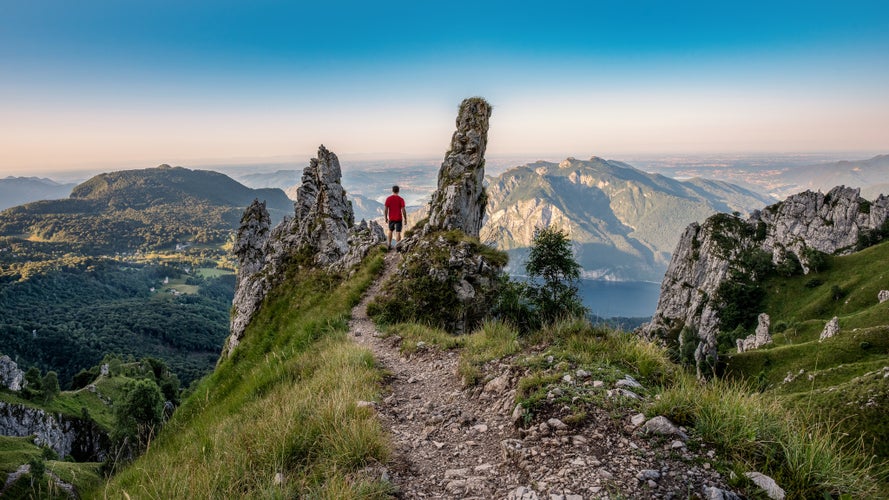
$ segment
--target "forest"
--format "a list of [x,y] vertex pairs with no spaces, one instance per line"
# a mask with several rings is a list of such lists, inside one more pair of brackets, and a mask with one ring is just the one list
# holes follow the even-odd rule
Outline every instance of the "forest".
[[[189,276],[181,265],[127,263],[105,258],[71,257],[66,259],[38,262],[16,266],[0,267],[0,308],[4,313],[0,319],[0,344],[5,352],[24,368],[35,366],[42,371],[57,371],[63,389],[68,387],[74,374],[99,363],[106,354],[136,357],[152,356],[164,360],[185,385],[209,371],[214,365],[228,331],[228,314],[234,287],[234,275],[226,274],[205,278],[193,272]],[[180,278],[197,293],[175,293],[163,287],[164,278]]]

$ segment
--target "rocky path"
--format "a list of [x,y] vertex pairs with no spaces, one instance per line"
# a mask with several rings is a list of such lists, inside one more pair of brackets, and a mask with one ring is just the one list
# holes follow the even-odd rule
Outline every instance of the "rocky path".
[[383,400],[374,407],[393,440],[394,456],[385,473],[403,498],[490,498],[572,500],[588,498],[686,498],[695,493],[704,493],[705,498],[724,498],[710,495],[709,486],[724,486],[718,475],[706,461],[714,455],[703,448],[698,455],[690,455],[684,444],[661,436],[654,443],[634,432],[642,422],[627,415],[622,421],[605,411],[581,429],[571,429],[555,417],[524,430],[514,426],[515,384],[518,378],[507,365],[490,365],[495,376],[485,386],[463,389],[456,373],[459,354],[453,351],[443,352],[435,348],[421,349],[407,357],[399,353],[399,337],[382,338],[365,310],[401,257],[392,252],[386,256],[386,270],[352,312],[349,332],[355,342],[370,349],[389,375]]

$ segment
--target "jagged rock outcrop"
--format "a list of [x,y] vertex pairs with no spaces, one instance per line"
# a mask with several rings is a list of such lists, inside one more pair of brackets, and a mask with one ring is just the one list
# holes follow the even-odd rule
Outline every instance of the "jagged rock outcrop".
[[756,251],[767,252],[776,265],[797,259],[806,273],[816,264],[819,253],[842,255],[855,251],[862,241],[868,242],[876,236],[889,234],[889,196],[884,195],[871,202],[859,197],[859,190],[839,186],[826,193],[803,192],[750,215],[746,220],[725,214],[713,215],[702,224],[693,223],[686,228],[674,252],[662,284],[658,306],[651,322],[641,328],[641,332],[649,338],[675,339],[684,326],[688,326],[696,332],[699,340],[695,356],[700,375],[703,364],[715,358],[720,306],[717,300],[717,290],[730,276],[731,272],[747,272],[740,267],[745,261],[744,257]]
[[878,294],[878,300],[880,304],[881,304],[889,300],[889,290],[880,290]]
[[34,435],[37,446],[46,446],[54,450],[62,460],[69,455],[78,461],[102,461],[106,458],[110,445],[109,437],[94,422],[70,417],[60,414],[52,414],[40,409],[0,401],[0,435],[21,437]]
[[238,259],[239,267],[232,314],[230,334],[224,346],[221,360],[230,355],[240,342],[247,326],[261,305],[270,289],[282,279],[285,268],[292,263],[322,268],[334,272],[348,271],[365,257],[372,247],[383,242],[386,238],[382,229],[376,222],[363,221],[355,226],[352,207],[341,184],[341,168],[337,156],[322,145],[319,149],[317,158],[313,158],[303,172],[302,183],[297,189],[293,217],[287,218],[270,230],[270,218],[264,203],[255,200],[244,212],[233,249]]
[[482,98],[468,98],[461,103],[450,148],[441,166],[437,191],[433,193],[428,220],[419,223],[402,242],[404,257],[395,274],[385,285],[383,291],[368,311],[390,321],[417,320],[431,323],[457,334],[470,331],[485,314],[497,291],[498,277],[506,263],[506,255],[479,243],[478,238],[487,200],[483,188],[484,158],[491,107]]
[[457,128],[452,137],[451,144],[439,171],[437,190],[432,195],[428,220],[424,230],[427,234],[432,231],[458,229],[473,237],[478,237],[483,221],[486,203],[486,196],[483,183],[484,177],[484,160],[491,107],[483,98],[467,98],[461,103],[456,123]]
[[4,355],[0,357],[0,387],[3,387],[15,392],[20,391],[25,385],[24,372],[18,368],[17,364],[8,356]]
[[830,321],[828,321],[821,333],[819,338],[819,342],[820,342],[826,339],[831,338],[838,334],[840,330],[838,317],[834,316]]
[[739,353],[760,348],[765,345],[772,343],[772,338],[769,332],[770,322],[769,314],[761,313],[758,317],[758,325],[755,331],[755,333],[743,339],[737,339],[737,349]]

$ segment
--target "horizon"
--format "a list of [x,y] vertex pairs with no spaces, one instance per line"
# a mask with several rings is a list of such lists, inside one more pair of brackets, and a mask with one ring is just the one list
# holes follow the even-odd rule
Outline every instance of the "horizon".
[[477,6],[455,23],[453,6],[393,2],[379,6],[347,1],[331,5],[285,5],[278,2],[162,2],[142,6],[90,0],[73,5],[58,1],[11,5],[0,21],[0,58],[6,71],[0,86],[0,174],[146,168],[165,163],[193,168],[229,159],[282,158],[302,166],[324,142],[342,158],[433,159],[443,156],[460,100],[473,95],[484,96],[494,106],[488,150],[490,157],[610,157],[674,155],[786,154],[791,151],[831,154],[889,151],[889,63],[889,4],[877,1],[749,3],[742,9],[699,1],[667,6],[655,1],[621,5],[562,2],[519,9],[500,1]]
[[[678,152],[617,155],[599,154],[585,154],[487,155],[486,175],[498,175],[508,169],[540,161],[557,163],[570,158],[586,160],[594,156],[610,161],[620,161],[640,170],[651,172],[653,168],[647,168],[646,162],[657,163],[673,161],[673,168],[688,167],[696,165],[688,162],[765,159],[787,168],[816,165],[844,161],[862,161],[889,154],[877,151],[793,151],[789,152],[734,152],[694,153]],[[119,171],[151,169],[166,165],[194,170],[206,170],[219,172],[238,180],[250,174],[270,174],[279,171],[292,171],[301,172],[318,153],[306,153],[305,158],[289,158],[280,156],[251,158],[231,158],[201,159],[179,163],[164,162],[148,164],[122,162],[109,164],[104,167],[78,165],[67,168],[40,168],[17,170],[0,169],[0,179],[25,178],[42,178],[61,183],[79,183],[101,174]],[[443,157],[423,156],[397,156],[357,155],[337,155],[344,171],[363,171],[368,168],[379,167],[395,170],[428,166],[437,169]]]

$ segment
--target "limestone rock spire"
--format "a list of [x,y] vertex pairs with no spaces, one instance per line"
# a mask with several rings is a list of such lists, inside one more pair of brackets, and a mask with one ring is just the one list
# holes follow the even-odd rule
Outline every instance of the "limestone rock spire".
[[461,103],[450,148],[446,155],[439,172],[437,189],[432,197],[429,216],[425,231],[458,229],[473,237],[478,237],[483,220],[486,203],[486,198],[483,185],[484,173],[484,158],[487,142],[487,135],[492,108],[482,97],[467,98]]

